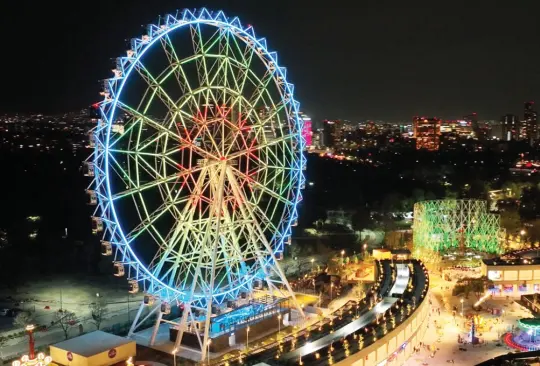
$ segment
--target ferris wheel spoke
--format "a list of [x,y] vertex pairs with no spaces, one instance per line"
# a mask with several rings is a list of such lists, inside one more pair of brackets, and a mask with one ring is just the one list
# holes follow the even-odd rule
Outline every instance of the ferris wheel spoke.
[[[251,48],[244,44],[243,48],[239,44],[237,37],[233,36],[232,39],[236,49],[240,55],[242,53],[242,61],[239,68],[241,81],[239,85],[239,89],[237,89],[241,94],[244,90],[248,77],[252,71],[251,68],[253,56],[255,52]],[[232,32],[229,32],[229,35],[233,35]],[[230,41],[228,44],[230,45]]]
[[264,95],[268,93],[268,89],[271,82],[275,82],[275,76],[273,72],[267,71],[264,76],[262,80],[259,79],[260,83],[256,85],[255,84],[256,88],[252,95],[249,99],[250,100],[250,104],[256,106],[264,96]]
[[109,158],[112,163],[113,164],[109,163],[109,166],[114,170],[116,174],[125,184],[130,185],[136,185],[136,184],[127,173],[121,163],[117,161],[117,159],[112,154],[108,154]]
[[262,191],[281,202],[286,204],[287,205],[293,205],[293,202],[283,197],[276,192],[268,188],[264,185],[259,182],[251,180],[250,179],[249,177],[242,172],[235,168],[232,168],[233,171],[235,175],[241,177],[239,178],[250,180],[253,187]]
[[[182,259],[182,253],[185,253],[185,245],[192,245],[192,242],[188,240],[189,235],[194,232],[193,222],[197,209],[195,202],[191,198],[185,206],[180,218],[177,222],[172,235],[166,246],[165,253],[155,266],[157,271],[161,271],[165,260],[175,251],[176,246],[180,246],[176,251],[177,255],[174,264],[171,268],[171,272],[174,276],[178,267],[179,267]],[[208,166],[206,166],[200,170],[202,170],[195,185],[194,195],[196,196],[202,194],[204,182],[207,172]],[[192,250],[188,253],[197,253],[201,248],[191,248]],[[158,260],[157,256],[154,260]]]
[[179,179],[183,177],[189,176],[196,172],[201,170],[200,166],[189,170],[182,171],[163,178],[158,180],[139,185],[138,185],[130,179],[130,184],[135,187],[116,193],[111,196],[112,201],[118,200],[118,199],[134,195],[132,194],[140,193],[144,191],[169,182]]
[[[188,62],[188,60],[180,60],[174,47],[168,34],[167,34],[160,38],[161,45],[171,67],[179,87],[182,93],[190,95],[191,91],[191,87],[189,82],[185,74],[181,70],[183,62]],[[200,56],[199,55],[195,55],[188,59],[191,61]]]
[[140,76],[141,78],[147,85],[153,94],[157,95],[162,102],[165,107],[170,111],[175,111],[177,108],[174,102],[169,95],[164,89],[161,84],[165,80],[158,81],[148,70],[140,60],[139,60],[134,64],[134,68]]
[[137,226],[133,229],[126,235],[127,243],[129,244],[142,234],[148,231],[159,218],[164,214],[168,212],[168,205],[164,204],[150,214],[146,214],[147,217]]
[[125,150],[115,149],[110,149],[109,152],[114,153],[121,154],[125,154],[131,156],[148,157],[152,157],[158,159],[163,159],[173,165],[171,166],[177,167],[177,163],[171,159],[168,155],[159,153],[146,152],[142,151]]
[[199,24],[191,25],[190,24],[190,28],[194,54],[203,55],[202,59],[196,59],[197,73],[199,81],[199,85],[209,85],[209,80],[207,70],[205,56],[204,58],[205,51],[204,42]]
[[179,140],[181,139],[181,136],[177,135],[175,132],[164,126],[160,123],[143,114],[120,101],[118,101],[117,104],[118,108],[130,115],[141,123],[144,123],[150,126],[156,130],[160,132],[166,133]]

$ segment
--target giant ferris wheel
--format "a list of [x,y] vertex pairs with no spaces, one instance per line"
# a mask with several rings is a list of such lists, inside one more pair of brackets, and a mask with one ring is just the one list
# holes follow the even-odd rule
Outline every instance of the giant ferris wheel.
[[[97,209],[92,219],[94,232],[103,235],[102,254],[114,256],[114,275],[128,277],[130,292],[145,292],[145,305],[153,304],[157,316],[156,329],[170,305],[182,304],[185,308],[179,324],[182,332],[201,316],[206,319],[201,346],[208,341],[210,315],[215,307],[251,293],[256,287],[291,298],[299,312],[303,315],[284,274],[277,262],[282,258],[284,245],[290,243],[292,226],[297,223],[297,204],[302,200],[305,160],[299,104],[294,98],[294,86],[287,81],[287,70],[279,65],[277,53],[269,50],[265,39],[257,37],[251,25],[242,25],[238,18],[227,18],[222,11],[213,13],[204,9],[197,11],[186,10],[161,18],[157,24],[149,26],[145,36],[133,40],[125,56],[118,58],[112,77],[104,81],[99,121],[90,141],[95,150],[86,163],[87,175],[95,177],[88,192]],[[143,321],[141,308],[129,333],[134,332]]]

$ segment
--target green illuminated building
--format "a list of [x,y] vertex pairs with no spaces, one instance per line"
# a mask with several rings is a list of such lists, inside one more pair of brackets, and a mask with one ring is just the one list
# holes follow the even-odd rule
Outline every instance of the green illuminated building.
[[502,243],[503,233],[500,228],[500,220],[498,215],[492,214],[488,211],[488,205],[486,201],[478,200],[434,200],[419,202],[414,205],[414,218],[413,233],[414,245],[417,250],[423,248],[445,253],[448,249],[459,249],[464,250],[468,248],[479,251],[493,253],[501,253],[503,247]]

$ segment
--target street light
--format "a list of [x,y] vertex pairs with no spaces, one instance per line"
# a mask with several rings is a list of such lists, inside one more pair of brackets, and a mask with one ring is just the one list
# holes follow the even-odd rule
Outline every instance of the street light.
[[520,235],[523,236],[527,234],[525,233],[527,233],[525,229],[523,229],[520,231]]
[[314,258],[311,258],[311,269],[313,273],[314,268],[314,264],[315,260]]
[[462,297],[460,300],[461,304],[462,311],[461,312],[463,316],[464,310],[464,300]]
[[174,366],[176,366],[176,354],[178,350],[179,349],[175,348],[173,350],[173,360]]
[[277,336],[279,337],[277,337],[279,341],[280,328],[281,326],[281,318],[282,318],[281,314],[278,314],[278,334]]
[[250,328],[249,325],[246,329],[246,354],[248,353],[249,345],[249,334]]
[[332,297],[333,299],[332,294],[332,290],[334,286],[333,282],[332,284],[331,282],[330,291],[330,297],[332,302]]

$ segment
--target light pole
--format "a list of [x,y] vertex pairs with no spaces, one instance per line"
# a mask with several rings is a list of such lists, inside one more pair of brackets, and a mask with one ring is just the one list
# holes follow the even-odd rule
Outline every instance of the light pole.
[[343,266],[344,262],[344,260],[343,262],[345,251],[343,250],[341,250],[341,261]]
[[367,244],[363,244],[363,258],[364,260],[366,256]]
[[179,349],[175,348],[173,350],[173,362],[174,366],[176,366],[176,354],[178,350]]
[[461,314],[463,317],[464,313],[464,299],[462,298],[460,299],[461,305],[461,311],[462,309]]
[[208,339],[207,344],[207,363],[210,364],[210,347],[212,340],[210,339]]
[[249,345],[249,334],[250,328],[249,325],[246,329],[246,354],[248,353]]
[[313,258],[311,258],[311,267],[312,273],[314,270],[314,265],[315,259]]
[[34,360],[36,358],[35,355],[35,345],[33,332],[35,328],[34,329],[34,325],[30,324],[28,325],[27,325],[25,329],[28,335],[29,339],[29,358],[30,360]]
[[281,314],[278,314],[278,332],[277,337],[279,341],[280,330],[281,324],[281,318],[282,318]]
[[333,298],[332,295],[332,290],[334,286],[334,285],[335,284],[331,283],[330,290],[330,298],[331,302]]

